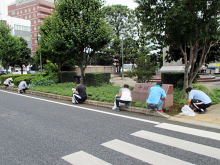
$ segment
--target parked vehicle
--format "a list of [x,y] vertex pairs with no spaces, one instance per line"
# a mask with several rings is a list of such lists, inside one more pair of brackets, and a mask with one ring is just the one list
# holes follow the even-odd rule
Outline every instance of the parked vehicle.
[[38,72],[34,71],[30,70],[29,72],[28,70],[28,74],[36,74]]
[[[12,72],[12,74],[21,74],[21,70],[14,70],[16,71]],[[28,74],[26,73],[28,72],[23,70],[23,74]]]
[[6,75],[7,74],[6,71],[0,71],[0,75]]

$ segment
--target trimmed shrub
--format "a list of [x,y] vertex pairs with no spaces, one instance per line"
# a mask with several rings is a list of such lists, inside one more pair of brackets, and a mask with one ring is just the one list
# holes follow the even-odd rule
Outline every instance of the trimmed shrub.
[[73,71],[62,71],[58,73],[59,83],[72,82],[76,82],[76,79],[73,77],[77,75],[77,72]]
[[100,97],[100,101],[106,101],[107,100],[106,97]]
[[34,76],[21,76],[14,79],[14,85],[16,86],[20,85],[18,84],[25,79],[28,81],[26,81],[27,85],[30,84],[31,84],[31,79],[34,79],[36,77]]
[[88,86],[100,86],[104,83],[108,83],[110,82],[111,74],[109,73],[86,73],[85,76],[85,85]]
[[144,108],[148,107],[147,106],[146,103],[147,102],[143,103],[141,107]]
[[[2,75],[0,76],[1,84],[2,86],[3,84],[6,79],[11,77],[13,79],[12,83],[14,83],[14,80],[18,77],[29,77],[39,75],[37,74],[14,74],[16,75],[10,74],[12,75]],[[23,80],[22,81],[26,78],[22,78]]]
[[162,84],[173,84],[174,88],[176,87],[181,88],[183,88],[184,82],[184,73],[167,72],[167,73],[165,72],[163,73],[161,73],[161,80]]
[[135,104],[135,107],[142,107],[142,103],[143,104],[141,101],[137,101]]

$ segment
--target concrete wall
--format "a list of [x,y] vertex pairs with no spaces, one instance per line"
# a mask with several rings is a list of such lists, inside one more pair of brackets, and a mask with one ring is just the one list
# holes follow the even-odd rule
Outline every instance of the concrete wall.
[[[112,74],[116,74],[116,66],[113,65],[109,66],[92,65],[90,65],[85,69],[85,73],[90,73],[103,72],[107,72]],[[78,75],[81,75],[81,71],[79,67],[77,66],[75,66],[75,70],[73,71],[76,71]]]

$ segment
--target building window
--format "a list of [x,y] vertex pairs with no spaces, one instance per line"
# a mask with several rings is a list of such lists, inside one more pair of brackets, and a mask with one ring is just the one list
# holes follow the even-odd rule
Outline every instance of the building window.
[[34,20],[34,24],[36,24],[36,20]]
[[13,9],[12,14],[13,15],[15,15],[15,11]]
[[37,8],[33,7],[33,11],[34,10]]
[[22,10],[21,9],[20,14],[22,14]]
[[37,40],[35,40],[35,43],[37,43]]
[[29,13],[31,10],[29,7],[28,9]]
[[36,30],[36,27],[34,27],[34,30]]
[[29,15],[29,18],[31,18],[31,15]]
[[14,29],[17,30],[17,25],[14,25]]
[[42,20],[38,19],[38,23],[39,22]]
[[38,29],[40,29],[40,26],[38,26]]
[[20,19],[23,19],[23,17],[20,17]]
[[17,15],[19,15],[19,11],[17,11]]
[[27,9],[25,9],[25,13],[27,13]]
[[36,7],[39,8],[39,6]]
[[27,19],[27,16],[25,16],[25,19]]
[[40,15],[40,13],[37,13],[37,15]]
[[34,36],[37,36],[37,33],[34,33]]
[[36,14],[33,14],[33,17],[36,17]]

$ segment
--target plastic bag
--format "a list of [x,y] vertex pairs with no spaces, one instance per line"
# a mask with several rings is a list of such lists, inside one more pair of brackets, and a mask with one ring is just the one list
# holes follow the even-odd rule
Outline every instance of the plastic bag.
[[[117,108],[116,103],[116,102],[115,100],[113,108],[111,109],[115,110]],[[125,105],[125,103],[123,103],[119,102],[119,106]],[[117,95],[116,96],[117,98]]]
[[190,116],[195,116],[196,114],[188,105],[184,105],[181,110],[183,112],[179,113],[185,115]]

